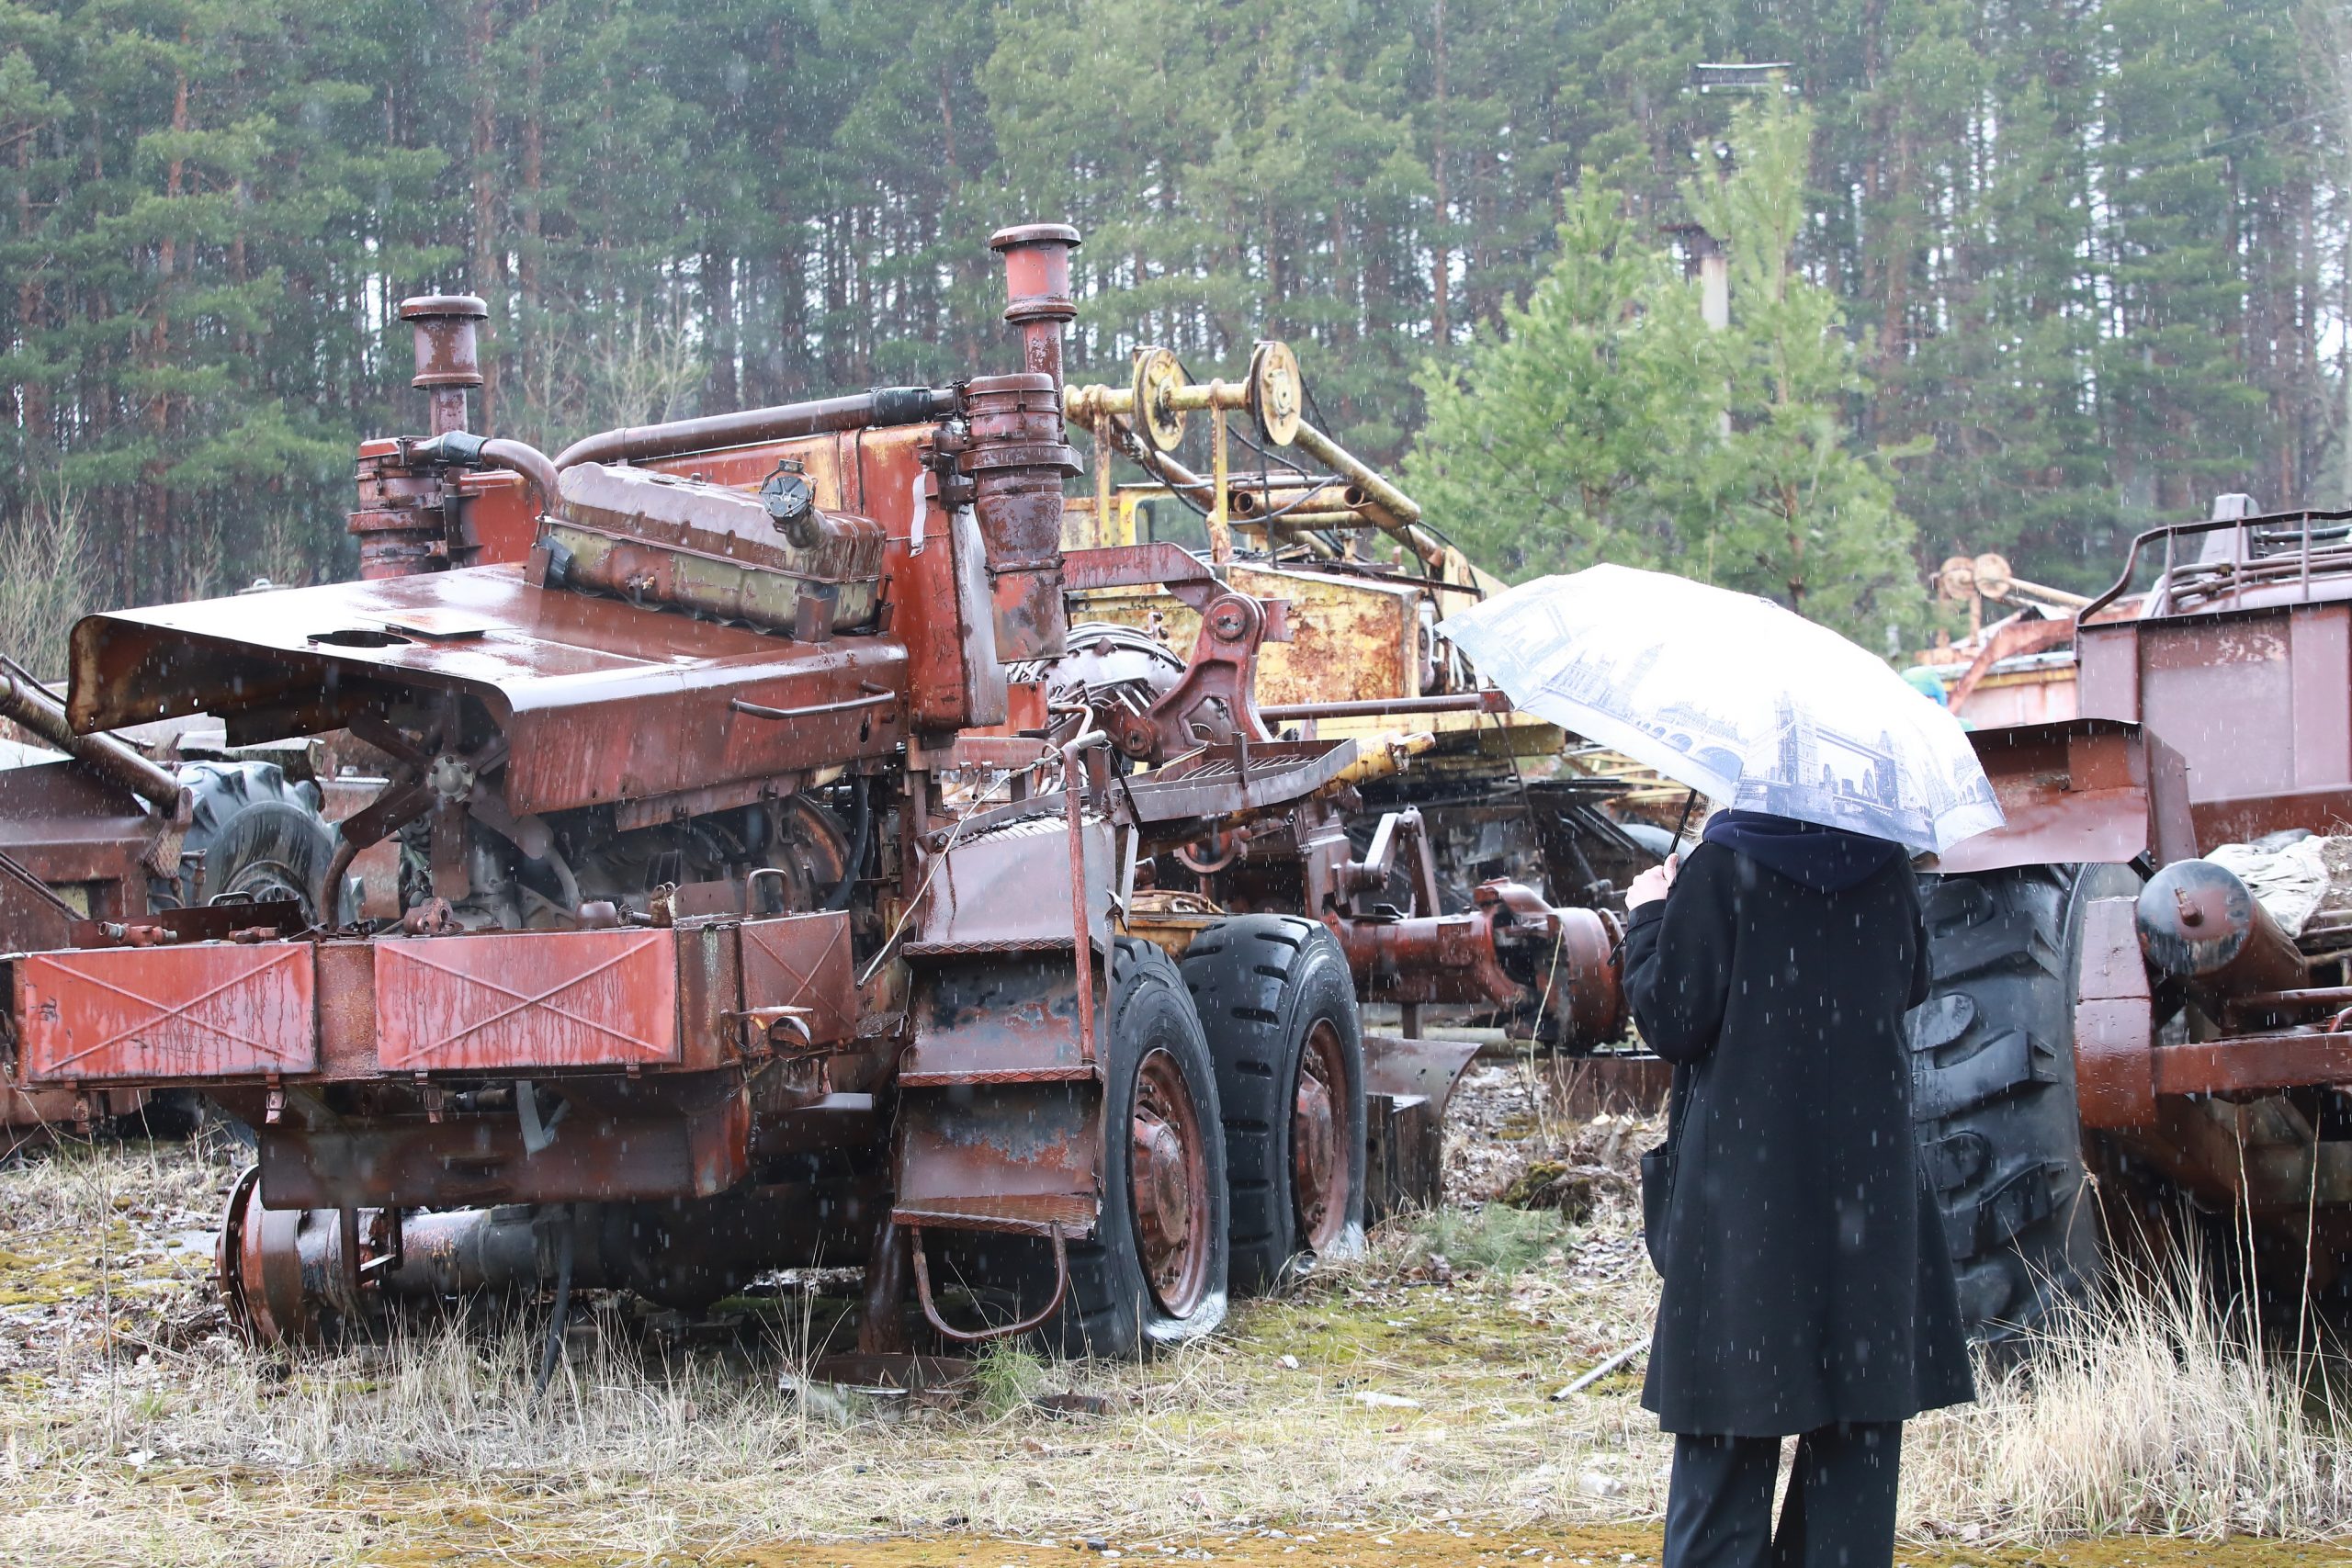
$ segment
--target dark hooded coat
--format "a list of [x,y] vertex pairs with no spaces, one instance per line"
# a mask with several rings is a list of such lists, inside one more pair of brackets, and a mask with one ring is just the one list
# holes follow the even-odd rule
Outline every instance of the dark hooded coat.
[[1952,1269],[1913,1139],[1905,1012],[1927,996],[1928,970],[1917,886],[1907,862],[1892,844],[1728,812],[1687,857],[1668,897],[1635,910],[1623,942],[1624,989],[1646,1044],[1676,1065],[1679,1150],[1665,1228],[1662,1295],[1642,1402],[1670,1433],[1765,1437],[1799,1433],[1840,1422],[1890,1422],[1974,1397]]

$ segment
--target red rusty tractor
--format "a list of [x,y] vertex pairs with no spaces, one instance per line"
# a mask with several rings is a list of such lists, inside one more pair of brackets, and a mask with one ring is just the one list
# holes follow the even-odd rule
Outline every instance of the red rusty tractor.
[[[2231,497],[2211,521],[2155,528],[2137,537],[2118,582],[2075,615],[2080,718],[1981,731],[1973,737],[2009,824],[1944,856],[1927,897],[1937,995],[1914,1015],[1915,1107],[1928,1173],[1939,1191],[1969,1314],[1987,1340],[2014,1343],[2100,1274],[2108,1244],[2176,1246],[2181,1195],[2225,1238],[2252,1237],[2260,1282],[2292,1300],[2334,1282],[2352,1237],[2352,992],[2342,943],[2291,941],[2234,874],[2199,856],[2225,845],[2352,821],[2352,513],[2312,512],[2256,515],[2244,497]],[[2158,549],[2163,558],[2134,614],[2103,617]]]
[[[623,1288],[692,1310],[766,1269],[820,1262],[865,1266],[861,1352],[903,1354],[914,1342],[905,1298],[945,1343],[1033,1332],[1061,1349],[1126,1355],[1204,1333],[1236,1291],[1354,1245],[1368,1209],[1428,1190],[1442,1104],[1467,1049],[1363,1034],[1357,992],[1481,996],[1569,1043],[1618,1032],[1610,917],[1493,883],[1469,912],[1441,915],[1411,815],[1385,818],[1361,853],[1347,833],[1357,785],[1396,769],[1414,746],[1276,734],[1254,708],[1255,650],[1286,630],[1286,604],[1234,590],[1221,568],[1164,543],[1066,551],[1063,339],[1075,230],[1038,224],[999,232],[1021,353],[1015,371],[603,433],[554,456],[464,430],[481,301],[459,295],[409,300],[430,433],[361,447],[361,581],[89,616],[74,629],[70,717],[80,735],[203,710],[238,744],[345,729],[391,761],[382,794],[343,822],[326,888],[370,845],[399,844],[401,913],[363,926],[313,920],[290,898],[73,925],[71,945],[6,958],[6,1048],[19,1081],[47,1089],[194,1087],[254,1127],[260,1154],[224,1217],[218,1274],[233,1318],[262,1342],[302,1341],[372,1320],[391,1300],[497,1288]],[[1164,587],[1199,615],[1183,677],[1118,707],[1053,702],[1042,675],[1066,656],[1067,595],[1124,585]],[[1296,410],[1272,395],[1239,410],[1280,444]]]

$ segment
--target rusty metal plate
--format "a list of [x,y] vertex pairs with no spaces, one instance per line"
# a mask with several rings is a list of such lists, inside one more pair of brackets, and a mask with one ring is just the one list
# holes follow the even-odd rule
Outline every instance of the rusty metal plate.
[[311,1130],[288,1123],[259,1130],[262,1191],[272,1209],[393,1206],[459,1207],[510,1202],[629,1201],[713,1196],[741,1183],[748,1173],[749,1108],[744,1095],[725,1086],[697,1084],[685,1094],[653,1097],[631,1113],[607,1112],[582,1100],[556,1129],[553,1141],[535,1153],[526,1146],[515,1116],[451,1116],[435,1124],[414,1117]]
[[1072,1234],[1091,1226],[1099,1190],[1102,1143],[1101,1094],[1091,1083],[1021,1083],[910,1091],[900,1098],[893,1214],[903,1224],[955,1228],[1041,1232],[1057,1222]]
[[378,1059],[387,1070],[416,1072],[618,1066],[681,1060],[674,933],[667,929],[492,934],[383,941],[377,942]]
[[[238,741],[343,727],[390,687],[461,691],[484,705],[510,742],[503,801],[515,814],[628,800],[794,772],[813,756],[835,760],[889,753],[903,739],[890,694],[904,690],[908,653],[901,640],[850,637],[817,648],[611,599],[532,586],[511,566],[311,587],[91,616],[77,624],[72,713],[85,728],[109,728],[202,710],[225,719]],[[440,639],[383,632],[388,621],[422,615],[483,626],[481,636]],[[796,713],[789,721],[761,716],[737,704]]]
[[1433,1210],[1442,1200],[1443,1165],[1442,1112],[1426,1096],[1368,1093],[1364,1215],[1367,1225],[1401,1213]]
[[1077,980],[1074,965],[1067,951],[1042,955],[992,952],[955,962],[924,961],[913,994],[914,1042],[899,1063],[899,1082],[904,1088],[1093,1079],[1095,1070],[1080,1045]]
[[1461,1076],[1476,1055],[1478,1047],[1475,1043],[1367,1033],[1363,1037],[1363,1081],[1365,1094],[1401,1097],[1421,1096],[1432,1102],[1441,1120]]
[[743,998],[745,1007],[794,1006],[809,1010],[804,1020],[812,1044],[831,1044],[855,1038],[859,1009],[852,961],[849,917],[844,910],[749,921],[741,926]]
[[1126,788],[1137,821],[1159,824],[1194,816],[1213,816],[1270,807],[1302,798],[1337,777],[1358,756],[1356,741],[1336,740],[1253,742],[1243,749],[1230,743],[1210,744],[1173,759],[1159,769],[1134,776]]
[[2144,1129],[2156,1123],[2156,1105],[2153,1065],[2154,1031],[2149,978],[2138,940],[2134,897],[2093,900],[2085,911],[2075,1016],[2075,1050],[2078,1106],[2083,1125],[2111,1130]]
[[17,962],[17,1009],[22,1032],[23,1081],[148,1081],[307,1073],[318,1059],[313,1014],[315,982],[311,948],[306,943],[74,950],[32,954]]
[[[1053,814],[996,828],[953,844],[934,878],[917,942],[911,945],[916,954],[1018,949],[1041,943],[1069,948],[1075,924],[1071,895],[1071,840],[1057,806]],[[1111,826],[1089,819],[1080,832],[1090,931],[1098,945],[1109,941],[1111,903],[1117,863]]]
[[1939,857],[1937,868],[1945,873],[1979,872],[2028,864],[2067,863],[2122,863],[2151,852],[2161,861],[2194,852],[2188,798],[2180,757],[2152,731],[2112,719],[2088,718],[1977,732],[1970,736],[2006,816],[2004,827],[1963,841]]

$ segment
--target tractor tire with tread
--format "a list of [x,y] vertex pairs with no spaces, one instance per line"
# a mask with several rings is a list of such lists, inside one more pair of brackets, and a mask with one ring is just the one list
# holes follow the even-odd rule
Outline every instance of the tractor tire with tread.
[[1296,916],[1256,913],[1219,921],[1195,937],[1180,966],[1203,1023],[1216,1067],[1229,1180],[1233,1287],[1242,1294],[1263,1293],[1323,1255],[1346,1256],[1363,1247],[1366,1113],[1361,1021],[1348,963],[1337,941],[1321,922]]
[[275,762],[184,762],[178,770],[180,782],[193,795],[193,811],[182,854],[201,856],[200,870],[186,872],[177,879],[151,878],[150,903],[153,909],[204,906],[225,895],[298,897],[307,916],[317,919],[315,890],[335,850],[333,830],[324,818],[316,784],[290,781]]
[[2075,1093],[2074,1013],[2085,909],[2093,899],[2137,895],[2140,878],[2125,865],[2035,865],[1922,879],[1932,990],[1909,1017],[1915,1133],[1959,1281],[1962,1316],[1973,1339],[1997,1351],[2017,1349],[2064,1304],[2081,1300],[2104,1273],[2099,1210],[2086,1170]]

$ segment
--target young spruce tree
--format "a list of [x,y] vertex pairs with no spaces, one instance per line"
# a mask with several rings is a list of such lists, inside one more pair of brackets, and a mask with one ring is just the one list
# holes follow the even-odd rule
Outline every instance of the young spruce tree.
[[1659,568],[1768,596],[1880,648],[1892,626],[1911,633],[1925,614],[1910,523],[1898,513],[1883,460],[1851,449],[1844,400],[1870,390],[1857,350],[1843,330],[1835,297],[1797,267],[1809,118],[1776,105],[1741,116],[1732,135],[1733,170],[1686,184],[1685,206],[1731,256],[1730,326],[1710,333],[1701,323],[1698,284],[1679,277],[1668,254],[1620,215],[1622,197],[1588,181],[1561,230],[1561,255],[1523,310],[1507,311],[1502,334],[1478,337],[1460,374],[1424,373],[1429,420],[1407,464],[1407,479],[1432,517],[1477,555],[1524,577],[1605,561]]

